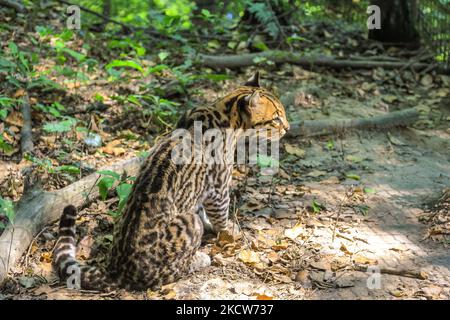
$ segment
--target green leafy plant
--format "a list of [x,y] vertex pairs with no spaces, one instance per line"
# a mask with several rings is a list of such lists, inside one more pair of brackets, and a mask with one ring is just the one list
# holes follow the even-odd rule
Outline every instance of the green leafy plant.
[[311,207],[314,214],[320,213],[324,208],[320,203],[315,200],[313,200],[311,204]]
[[13,107],[15,103],[15,100],[11,98],[4,96],[0,96],[0,119],[4,120],[7,116],[9,112]]
[[266,3],[260,2],[247,1],[247,7],[249,12],[255,15],[256,19],[265,26],[266,32],[273,38],[277,38],[281,31],[279,27],[276,23],[276,18],[273,11],[271,9]]
[[46,105],[38,103],[35,105],[33,105],[33,108],[37,110],[41,111],[45,113],[48,113],[57,118],[63,117],[62,116],[61,112],[64,111],[65,111],[65,107],[58,102],[55,102],[50,105]]
[[51,174],[63,173],[74,174],[80,174],[81,172],[80,168],[79,167],[74,165],[70,165],[54,166],[50,160],[46,158],[39,158],[29,155],[24,155],[25,159],[33,163],[39,167],[37,168],[39,168]]
[[131,68],[136,70],[142,72],[144,71],[141,65],[135,61],[131,60],[113,60],[113,61],[106,65],[105,67],[108,71],[112,69],[113,68]]
[[[12,201],[4,198],[0,197],[0,216],[2,216],[6,217],[9,223],[13,224],[15,216],[14,206]],[[0,222],[0,229],[4,229],[7,225],[2,222]]]
[[43,130],[49,133],[63,133],[71,131],[73,126],[78,122],[75,118],[65,117],[67,119],[60,121],[52,122],[48,122],[43,125]]
[[101,176],[97,183],[97,187],[99,188],[99,192],[100,196],[103,201],[107,198],[108,194],[112,191],[115,184],[117,184],[115,191],[119,199],[118,208],[116,211],[111,211],[109,212],[114,218],[120,215],[127,201],[128,197],[132,190],[132,186],[129,182],[134,180],[134,177],[129,177],[123,181],[118,173],[111,171],[105,170],[103,171],[97,171]]
[[279,161],[276,159],[272,157],[260,154],[258,154],[257,157],[257,164],[260,169],[268,168],[279,167]]

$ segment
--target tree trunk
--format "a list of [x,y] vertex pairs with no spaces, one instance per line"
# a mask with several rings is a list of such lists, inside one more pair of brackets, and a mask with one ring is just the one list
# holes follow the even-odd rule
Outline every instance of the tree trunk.
[[[105,17],[110,18],[111,14],[111,8],[112,0],[104,0],[103,6],[103,10],[102,15]],[[107,21],[105,20],[103,20],[100,26],[100,30],[103,31],[104,31],[105,27],[106,27]]]
[[370,4],[376,5],[380,8],[381,22],[381,29],[373,29],[369,30],[369,39],[370,39],[382,42],[411,44],[418,45],[419,43],[419,35],[415,27],[416,17],[416,0],[372,0]]

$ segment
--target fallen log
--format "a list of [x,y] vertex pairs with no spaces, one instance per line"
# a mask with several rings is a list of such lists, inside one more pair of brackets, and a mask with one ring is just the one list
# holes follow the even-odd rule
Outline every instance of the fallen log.
[[309,137],[341,133],[348,130],[357,129],[382,129],[394,127],[411,125],[419,119],[419,111],[415,108],[409,108],[404,110],[391,112],[387,114],[376,116],[369,118],[337,119],[313,120],[305,120],[291,124],[291,127],[286,136],[295,137]]
[[[48,192],[42,190],[36,185],[26,190],[22,197],[15,207],[15,220],[4,231],[0,237],[0,284],[4,281],[10,268],[16,264],[27,249],[35,236],[46,226],[59,219],[63,209],[67,204],[72,204],[78,207],[88,201],[98,197],[98,188],[93,188],[100,175],[96,173],[94,173],[66,187],[56,191]],[[133,176],[137,175],[142,159],[140,158],[134,158],[122,161],[99,170],[110,170],[120,174],[125,172],[129,175]]]
[[[271,61],[275,63],[289,63],[299,65],[303,67],[311,69],[315,67],[327,67],[336,69],[349,68],[366,69],[381,68],[394,70],[403,68],[406,65],[417,72],[425,69],[430,65],[427,63],[417,62],[412,64],[408,61],[404,62],[388,61],[377,61],[369,60],[365,61],[359,60],[350,60],[338,59],[331,57],[307,57],[297,53],[275,50],[263,51],[265,52],[234,55],[220,55],[216,56],[199,54],[199,63],[204,66],[218,69],[229,68],[231,69],[258,65],[263,61]],[[443,66],[437,66],[435,71],[442,74],[450,74],[450,69]]]
[[0,6],[3,6],[11,8],[18,12],[24,12],[25,10],[25,8],[22,3],[16,1],[10,0],[0,0]]

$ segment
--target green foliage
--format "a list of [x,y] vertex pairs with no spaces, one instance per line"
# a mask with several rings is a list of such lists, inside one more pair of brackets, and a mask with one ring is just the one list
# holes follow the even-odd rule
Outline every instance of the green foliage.
[[345,176],[346,178],[359,181],[360,179],[361,181],[361,177],[359,175],[352,173],[346,173]]
[[33,163],[39,167],[37,168],[39,168],[51,174],[66,173],[73,175],[77,175],[81,173],[81,171],[79,167],[74,165],[70,165],[54,166],[50,160],[46,158],[38,158],[27,154],[27,155],[24,156],[25,159]]
[[144,70],[140,64],[135,61],[131,60],[113,60],[113,61],[106,65],[105,67],[108,71],[114,68],[130,68],[143,72]]
[[320,203],[315,200],[313,200],[311,205],[313,212],[314,213],[316,214],[321,212],[322,208],[323,210],[324,208]]
[[6,118],[10,110],[13,108],[15,100],[11,98],[4,96],[0,96],[0,119],[3,120]]
[[[14,221],[15,215],[14,206],[12,201],[7,199],[2,199],[4,198],[0,197],[0,216],[3,216],[7,218],[8,222],[12,224]],[[0,222],[0,230],[5,228],[6,226],[4,223]]]
[[62,133],[71,131],[73,126],[78,122],[75,118],[65,117],[67,119],[65,120],[53,122],[48,122],[43,125],[43,130],[49,133]]
[[105,201],[110,191],[112,191],[114,185],[117,184],[115,191],[119,199],[118,207],[117,211],[111,211],[110,214],[115,217],[121,214],[124,207],[130,194],[132,189],[132,185],[128,183],[129,180],[133,180],[135,179],[130,177],[124,181],[121,180],[121,176],[117,173],[112,171],[105,170],[96,172],[101,175],[101,178],[98,180],[97,185],[101,199]]
[[63,165],[55,168],[55,171],[58,172],[63,172],[71,174],[80,174],[81,171],[80,168],[72,165]]
[[271,9],[266,3],[260,2],[247,1],[247,7],[249,12],[255,15],[258,21],[262,24],[269,35],[273,38],[277,38],[281,32],[276,22],[276,18],[273,11]]
[[134,55],[138,57],[142,57],[146,54],[146,50],[141,43],[133,39],[129,38],[124,38],[126,39],[114,39],[109,41],[107,45],[108,49],[119,49],[122,54],[130,55]]
[[279,163],[278,160],[268,156],[262,154],[258,154],[257,157],[257,164],[259,168],[266,168],[279,167]]
[[33,108],[37,110],[41,111],[45,113],[51,114],[53,116],[58,118],[62,117],[61,112],[64,111],[65,111],[65,107],[59,103],[57,102],[55,102],[50,105],[46,105],[38,103],[35,105],[33,105]]
[[121,213],[125,205],[132,190],[132,185],[127,183],[122,183],[116,187],[116,192],[119,198],[118,211]]
[[356,211],[364,216],[367,216],[368,214],[368,212],[370,208],[369,206],[362,204],[358,205],[355,206]]
[[330,139],[330,141],[329,139],[326,145],[327,149],[330,151],[334,149],[335,145],[334,141]]
[[113,187],[114,183],[116,180],[115,178],[108,176],[104,176],[106,177],[102,177],[98,182],[97,185],[99,189],[99,193],[103,201],[106,200],[109,190]]
[[45,76],[34,71],[34,65],[39,62],[38,56],[37,54],[21,51],[17,45],[13,42],[8,42],[8,51],[4,55],[0,53],[0,73],[5,73],[7,74],[6,78],[9,84],[14,87],[27,89],[38,88],[42,89],[43,91],[56,89],[60,89],[60,86]]
[[163,32],[167,33],[172,34],[180,30],[189,28],[193,25],[190,20],[191,14],[195,4],[188,0],[152,0],[156,7],[155,9],[150,9],[148,18],[150,23],[157,29]]
[[160,97],[156,95],[145,95],[140,98],[145,102],[145,106],[143,110],[144,116],[152,116],[155,120],[157,125],[161,125],[166,127],[170,127],[170,123],[174,123],[178,117],[178,110],[177,108],[180,104],[176,102],[166,99]]
[[4,152],[4,153],[8,153],[14,150],[12,146],[6,142],[5,143],[4,139],[2,135],[0,135],[0,150]]

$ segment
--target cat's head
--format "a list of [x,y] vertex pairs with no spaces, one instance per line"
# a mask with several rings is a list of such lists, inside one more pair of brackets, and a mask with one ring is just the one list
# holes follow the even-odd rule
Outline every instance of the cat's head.
[[260,86],[259,76],[259,72],[256,72],[244,85],[237,90],[240,91],[240,98],[236,101],[237,105],[237,110],[242,120],[242,125],[243,129],[255,129],[259,131],[264,130],[268,130],[268,137],[271,138],[270,133],[270,128],[276,131],[280,139],[288,131],[290,126],[287,119],[285,109],[280,100],[272,93],[266,89]]

